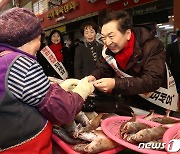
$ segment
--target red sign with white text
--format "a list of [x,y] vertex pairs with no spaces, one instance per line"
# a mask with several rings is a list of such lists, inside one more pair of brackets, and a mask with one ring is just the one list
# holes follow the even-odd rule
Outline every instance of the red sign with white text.
[[[96,2],[92,3],[87,1],[89,0],[70,0],[70,1],[66,3],[52,9],[38,16],[40,19],[44,19],[42,21],[42,26],[45,28],[58,24],[58,23],[68,21],[79,17],[84,16],[91,13],[109,9],[110,10],[121,10],[129,8],[129,7],[133,7],[141,5],[147,3],[152,2],[157,0],[126,0],[126,2],[124,2],[120,0],[97,0]],[[61,18],[59,17],[63,17],[63,20],[57,20],[57,18]]]

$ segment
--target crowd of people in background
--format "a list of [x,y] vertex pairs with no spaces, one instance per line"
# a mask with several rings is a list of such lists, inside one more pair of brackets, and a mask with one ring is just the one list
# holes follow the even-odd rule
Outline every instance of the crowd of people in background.
[[[46,46],[48,46],[56,56],[57,60],[63,64],[68,73],[68,78],[74,78],[81,79],[86,76],[90,75],[90,74],[93,70],[95,67],[96,62],[101,54],[102,47],[103,45],[97,41],[96,40],[96,35],[99,29],[98,30],[98,25],[92,21],[88,21],[84,23],[83,23],[81,27],[81,33],[84,38],[84,42],[78,38],[77,38],[73,41],[69,38],[68,37],[65,41],[63,38],[62,33],[58,30],[52,30],[49,36],[47,36],[42,41],[41,39],[42,45],[41,43],[40,51],[45,47]],[[44,72],[48,76],[59,78],[61,79],[61,77],[53,68],[45,58],[42,54],[43,53],[39,52],[37,54],[37,60],[43,68]]]
[[[58,61],[62,62],[68,73],[68,78],[75,78],[80,79],[91,74],[94,69],[99,58],[102,53],[103,45],[103,43],[101,39],[97,39],[97,38],[101,38],[101,34],[99,32],[99,25],[92,21],[86,21],[81,25],[80,30],[81,33],[83,37],[83,41],[78,38],[74,39],[74,41],[70,38],[65,39],[64,41],[62,33],[58,30],[52,30],[49,36],[46,36],[42,41],[40,49],[41,51],[47,44],[53,52],[54,52],[56,57],[57,57]],[[180,85],[179,78],[180,80],[178,63],[179,61],[179,39],[179,35],[180,31],[178,31],[176,35],[177,37],[176,41],[172,44],[168,44],[166,50],[166,61],[169,68],[172,74],[175,79],[175,81],[178,93],[179,93],[180,89]],[[46,75],[58,78],[61,78],[52,67],[48,62],[47,59],[46,61],[40,51],[37,54],[37,59],[40,64],[43,68]],[[149,26],[148,24],[147,27]]]
[[[109,112],[112,108],[116,111],[122,109],[122,103],[132,107],[136,107],[147,111],[153,110],[157,113],[164,114],[166,109],[170,109],[174,111],[178,111],[178,105],[176,101],[166,102],[170,99],[163,98],[172,94],[175,99],[177,91],[168,91],[173,85],[172,83],[167,83],[169,69],[166,68],[165,62],[167,61],[168,65],[171,70],[176,82],[177,90],[179,87],[179,57],[180,53],[179,30],[177,34],[177,42],[167,47],[167,53],[164,45],[161,40],[155,37],[154,28],[145,26],[134,27],[131,15],[125,11],[109,13],[103,21],[101,32],[101,37],[103,44],[95,39],[98,32],[98,27],[95,22],[90,21],[83,23],[81,27],[81,32],[84,38],[84,43],[77,39],[73,41],[69,39],[64,40],[60,31],[56,30],[52,30],[46,41],[44,39],[45,33],[38,18],[30,10],[23,8],[12,8],[0,15],[0,78],[0,130],[1,134],[0,143],[0,150],[3,154],[14,153],[44,153],[51,153],[52,149],[51,135],[52,133],[52,125],[60,125],[70,123],[81,110],[88,97],[94,92],[95,88],[100,92],[120,97],[122,102],[108,103],[101,103],[101,112]],[[61,77],[57,70],[52,66],[53,57],[59,63],[58,67],[59,71],[65,71],[60,67],[64,66],[69,76],[60,83],[50,83],[49,76],[61,79]],[[149,100],[151,93],[156,94],[161,94],[158,99],[154,96]],[[165,85],[172,84],[167,88],[167,93],[161,90]],[[49,53],[40,52],[45,48],[48,48]],[[50,52],[52,57],[46,57]],[[80,83],[77,79],[81,79]]]

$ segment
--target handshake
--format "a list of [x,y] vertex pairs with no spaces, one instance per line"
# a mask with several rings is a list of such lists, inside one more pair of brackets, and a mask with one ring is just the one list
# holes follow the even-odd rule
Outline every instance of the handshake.
[[80,80],[76,79],[68,79],[63,82],[64,83],[59,84],[61,87],[62,88],[66,91],[72,91],[79,94],[84,100],[94,91],[94,87],[92,83],[88,82],[88,78],[86,77]]

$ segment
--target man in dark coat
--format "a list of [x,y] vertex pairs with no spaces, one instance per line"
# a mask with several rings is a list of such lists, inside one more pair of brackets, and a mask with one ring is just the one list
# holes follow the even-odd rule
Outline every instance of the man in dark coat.
[[166,60],[168,65],[170,69],[172,74],[174,77],[178,91],[179,94],[180,92],[180,30],[178,31],[177,32],[177,41],[173,43],[168,45],[167,47],[166,54]]
[[[146,26],[136,27],[132,27],[132,18],[125,10],[120,12],[115,12],[109,13],[103,22],[103,25],[101,30],[102,40],[104,43],[105,47],[102,52],[102,55],[99,59],[99,61],[95,69],[90,76],[88,76],[89,81],[93,81],[96,89],[105,93],[110,93],[114,95],[116,94],[122,98],[122,102],[125,104],[146,110],[154,110],[158,113],[165,114],[165,110],[168,108],[174,110],[178,109],[177,105],[178,95],[175,89],[175,85],[173,85],[173,95],[168,92],[170,85],[167,85],[167,77],[169,80],[169,74],[166,70],[165,61],[165,49],[163,43],[159,39],[155,37],[154,28]],[[110,104],[107,107],[107,111],[114,105]],[[177,99],[174,101],[168,98]],[[166,91],[162,92],[162,89]]]

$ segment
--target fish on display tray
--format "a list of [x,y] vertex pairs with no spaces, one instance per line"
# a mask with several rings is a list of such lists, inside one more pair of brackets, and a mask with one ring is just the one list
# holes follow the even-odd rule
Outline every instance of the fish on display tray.
[[[67,143],[63,141],[58,137],[54,134],[52,134],[52,138],[55,143],[60,147],[68,154],[80,154],[80,152],[75,151],[73,148],[74,145],[68,144]],[[100,154],[114,154],[125,149],[127,149],[123,146],[119,145],[118,147],[110,149],[111,150],[108,150],[104,151],[98,153]]]
[[170,110],[166,110],[166,114],[164,115],[159,115],[154,113],[154,110],[150,110],[150,113],[148,115],[140,117],[146,120],[148,120],[159,123],[165,126],[166,127],[170,128],[171,127],[179,123],[180,123],[180,119],[175,117],[170,117],[170,112],[171,112]]
[[[81,111],[75,119],[76,123],[78,121],[77,125],[74,124],[74,122],[61,126],[55,126],[54,125],[52,138],[62,149],[68,153],[103,153],[112,154],[117,152],[120,151],[126,147],[120,145],[106,136],[102,130],[100,126],[102,120],[104,115],[106,115],[105,117],[108,117],[107,113],[100,113],[95,116],[94,115],[96,114],[91,115],[88,112],[88,117],[86,117],[85,118],[86,114]],[[79,126],[79,122],[81,123],[81,127],[79,127],[77,132],[77,126]],[[89,116],[90,117],[94,119],[88,119]],[[65,132],[70,131],[67,133]]]
[[[107,136],[121,145],[122,145],[128,148],[141,153],[150,153],[163,154],[167,154],[167,152],[159,149],[150,149],[138,148],[138,144],[136,143],[131,143],[123,139],[121,134],[120,132],[120,128],[122,124],[128,122],[133,117],[119,116],[115,116],[106,119],[101,123],[101,127],[103,131]],[[152,129],[156,129],[155,128],[164,131],[161,128],[159,129],[159,126],[161,126],[161,124],[139,118],[137,118],[135,122],[142,123],[149,125]],[[143,136],[146,138],[145,136],[149,134],[145,131],[144,133],[143,131]],[[146,129],[139,130],[141,131],[146,130],[151,128],[148,128]],[[138,137],[142,135],[138,135],[136,138],[137,140],[139,139]],[[164,129],[169,129],[167,128],[166,128]],[[157,134],[156,136],[158,136]]]
[[138,122],[135,114],[133,114],[133,117],[129,120],[125,122],[122,123],[120,127],[120,132],[122,139],[126,140],[127,142],[134,143],[134,144],[139,143],[156,142],[157,140],[161,140],[165,131],[167,130],[167,127],[161,126],[153,127],[145,123],[139,122]]

